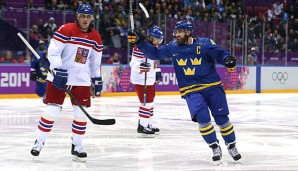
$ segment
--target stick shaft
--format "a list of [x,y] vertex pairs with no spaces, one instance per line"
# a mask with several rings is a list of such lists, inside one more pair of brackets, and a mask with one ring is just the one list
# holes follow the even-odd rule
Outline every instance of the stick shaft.
[[[146,93],[147,83],[146,85],[147,81],[147,72],[145,72],[144,77],[144,100],[143,105],[146,106]],[[149,18],[149,14],[147,10],[142,3],[139,3],[139,5],[144,13],[147,19],[148,20]],[[146,56],[145,61],[147,64],[147,58]],[[147,30],[148,28],[147,29],[148,25],[147,25],[146,28]],[[147,20],[147,24],[148,24],[149,20],[148,22]]]
[[146,18],[148,19],[149,18],[149,14],[147,10],[143,4],[141,3],[139,3],[139,5],[145,14]]
[[129,3],[129,13],[130,19],[131,31],[134,31],[134,20],[133,15],[132,4],[132,0],[130,0]]
[[30,50],[39,60],[41,58],[38,54],[29,43],[23,36],[20,32],[16,34],[20,37],[20,38]]

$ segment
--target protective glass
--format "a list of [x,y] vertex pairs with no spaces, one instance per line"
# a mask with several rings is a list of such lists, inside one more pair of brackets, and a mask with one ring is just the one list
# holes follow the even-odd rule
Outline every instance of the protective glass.
[[180,29],[174,29],[173,32],[173,36],[176,37],[176,34],[179,33],[186,33],[186,30]]

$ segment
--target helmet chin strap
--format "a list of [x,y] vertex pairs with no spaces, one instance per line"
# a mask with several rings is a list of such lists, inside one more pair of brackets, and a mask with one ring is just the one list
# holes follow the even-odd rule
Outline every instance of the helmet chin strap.
[[147,42],[153,45],[156,46],[158,45],[154,44],[154,41],[152,36],[149,36],[147,41],[149,41]]
[[153,40],[152,40],[151,36],[148,36],[147,42],[151,44],[153,44]]
[[187,45],[189,41],[189,37],[191,37],[191,35],[190,33],[187,37],[187,33],[188,31],[185,32],[186,38],[185,45]]

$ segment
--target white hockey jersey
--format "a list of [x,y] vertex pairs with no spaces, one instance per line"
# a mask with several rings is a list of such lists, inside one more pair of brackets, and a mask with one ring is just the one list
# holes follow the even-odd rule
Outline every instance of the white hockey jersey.
[[[58,68],[67,69],[68,74],[68,78],[67,85],[84,86],[90,86],[90,82],[91,78],[100,77],[101,75],[100,70],[102,55],[103,48],[102,39],[99,33],[98,33],[93,29],[87,33],[81,31],[78,27],[76,23],[67,23],[69,24],[62,25],[55,33],[50,43],[48,50],[48,58],[50,62],[50,69]],[[49,73],[47,78],[49,81],[53,81],[53,76]]]
[[[134,84],[143,85],[144,85],[145,72],[141,73],[140,72],[139,67],[140,63],[145,62],[146,57],[145,57],[144,53],[142,53],[134,44],[134,46],[130,63],[131,69],[130,82]],[[148,57],[147,62],[151,64],[151,67],[149,72],[147,72],[147,76],[146,85],[153,85],[155,82],[155,76],[156,78],[154,67],[154,60],[150,60]]]

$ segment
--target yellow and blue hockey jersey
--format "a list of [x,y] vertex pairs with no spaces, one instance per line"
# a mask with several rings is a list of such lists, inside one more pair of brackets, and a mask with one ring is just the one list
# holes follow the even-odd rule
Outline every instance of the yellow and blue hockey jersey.
[[181,46],[177,44],[176,39],[167,44],[159,47],[152,46],[151,44],[144,42],[140,42],[137,46],[148,58],[153,60],[157,60],[165,58],[172,58],[173,63],[178,83],[181,96],[184,97],[187,95],[195,92],[204,91],[216,86],[222,86],[221,79],[219,75],[216,71],[215,64],[218,63],[223,64],[226,57],[231,55],[228,51],[223,49],[216,45],[216,44],[212,39],[199,37],[193,39],[193,43]]

